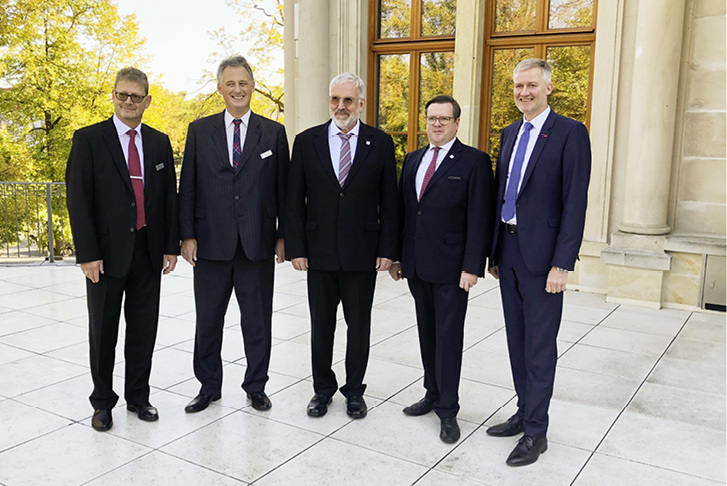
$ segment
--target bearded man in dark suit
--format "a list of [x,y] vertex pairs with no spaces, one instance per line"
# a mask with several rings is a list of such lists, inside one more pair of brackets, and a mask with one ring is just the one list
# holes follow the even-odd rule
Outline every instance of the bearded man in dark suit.
[[389,135],[358,120],[365,106],[365,89],[363,81],[355,74],[345,73],[334,78],[329,85],[329,110],[332,120],[298,134],[293,147],[288,196],[286,254],[296,270],[307,271],[308,295],[312,326],[312,367],[315,394],[307,406],[308,416],[321,417],[327,413],[327,408],[338,389],[336,377],[331,368],[338,304],[342,303],[347,328],[346,379],[340,390],[345,397],[347,414],[354,419],[366,417],[367,406],[363,397],[366,386],[363,382],[369,355],[371,314],[377,271],[387,271],[396,252],[397,188],[393,140]]

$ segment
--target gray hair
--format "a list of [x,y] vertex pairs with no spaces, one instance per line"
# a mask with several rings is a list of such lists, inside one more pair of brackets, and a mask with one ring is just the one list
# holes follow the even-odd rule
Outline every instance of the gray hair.
[[115,79],[114,90],[120,81],[129,81],[137,83],[143,87],[146,95],[149,91],[149,84],[147,76],[145,73],[138,69],[133,67],[125,67],[118,71]]
[[360,99],[365,99],[365,85],[362,79],[356,75],[352,73],[342,73],[332,79],[329,85],[329,95],[330,95],[334,86],[348,82],[352,82],[358,89]]
[[550,64],[546,61],[541,59],[534,58],[530,58],[522,61],[514,68],[513,74],[513,78],[520,72],[535,68],[540,68],[542,73],[542,77],[547,84],[552,84],[552,68]]
[[217,72],[217,80],[218,84],[222,84],[223,71],[228,67],[244,67],[249,74],[251,82],[254,82],[254,78],[252,70],[248,62],[245,57],[238,55],[224,59],[219,65]]

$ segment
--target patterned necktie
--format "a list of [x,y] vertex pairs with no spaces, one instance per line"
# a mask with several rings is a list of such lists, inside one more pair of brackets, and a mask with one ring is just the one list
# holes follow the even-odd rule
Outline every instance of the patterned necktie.
[[351,149],[349,140],[353,133],[338,133],[338,136],[341,137],[341,144],[338,179],[342,188],[344,184],[351,167]]
[[520,182],[522,169],[529,139],[529,133],[533,126],[530,122],[526,122],[524,126],[524,130],[519,141],[514,158],[512,170],[508,179],[508,183],[504,203],[502,209],[502,218],[505,222],[509,221],[514,217],[515,211],[515,204],[518,192],[518,187]]
[[419,195],[419,202],[422,196],[436,169],[436,164],[440,147],[435,146],[433,149],[433,154],[431,162],[426,170],[421,189]]
[[239,165],[241,157],[241,146],[240,129],[241,119],[233,119],[234,126],[233,143],[233,153],[232,158],[233,162],[233,166],[236,170]]
[[136,229],[139,230],[146,224],[145,216],[144,195],[144,184],[141,170],[140,157],[135,142],[136,131],[132,129],[127,132],[130,138],[128,149],[128,163],[130,176],[135,195],[137,214],[137,220]]

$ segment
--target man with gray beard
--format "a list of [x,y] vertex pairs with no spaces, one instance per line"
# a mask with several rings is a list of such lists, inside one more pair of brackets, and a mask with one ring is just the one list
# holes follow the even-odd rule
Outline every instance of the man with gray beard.
[[312,370],[315,394],[307,408],[308,416],[319,417],[324,416],[339,386],[332,370],[333,347],[338,304],[342,303],[347,328],[346,379],[340,390],[345,397],[347,414],[353,418],[364,418],[368,412],[363,396],[366,386],[363,382],[369,355],[371,313],[377,271],[388,271],[396,252],[397,238],[397,184],[393,140],[389,135],[358,120],[365,106],[365,89],[363,81],[357,75],[346,73],[333,78],[329,87],[329,109],[331,120],[298,134],[294,143],[289,178],[287,200],[285,254],[296,270],[307,271],[308,296],[312,328]]

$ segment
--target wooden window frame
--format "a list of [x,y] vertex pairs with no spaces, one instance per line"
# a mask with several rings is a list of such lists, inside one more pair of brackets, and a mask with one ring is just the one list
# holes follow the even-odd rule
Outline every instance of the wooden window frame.
[[[367,110],[366,122],[373,126],[377,125],[378,108],[374,104],[377,100],[377,92],[380,73],[377,59],[379,55],[396,54],[408,54],[410,58],[409,85],[408,129],[405,133],[407,137],[407,152],[412,152],[418,148],[418,138],[423,132],[419,131],[418,120],[418,111],[420,94],[421,54],[432,52],[454,52],[455,42],[455,36],[421,36],[422,4],[423,0],[411,0],[411,18],[410,31],[411,37],[405,38],[378,38],[379,16],[379,0],[369,0],[369,36],[367,88],[366,99],[371,101],[371,109]],[[389,132],[393,134],[404,134],[404,132]]]
[[598,0],[593,0],[593,22],[590,28],[581,28],[548,29],[548,21],[550,0],[537,0],[536,7],[536,31],[500,32],[495,32],[496,0],[488,0],[486,21],[488,36],[484,44],[483,73],[481,87],[482,98],[481,102],[480,127],[478,141],[478,147],[483,150],[489,152],[491,135],[497,135],[491,133],[490,125],[492,105],[492,78],[494,55],[495,49],[502,49],[533,48],[535,58],[546,59],[546,52],[548,47],[560,47],[588,45],[590,49],[590,59],[586,116],[586,127],[590,127],[590,120],[592,105],[592,93],[593,71],[595,52],[595,44]]

